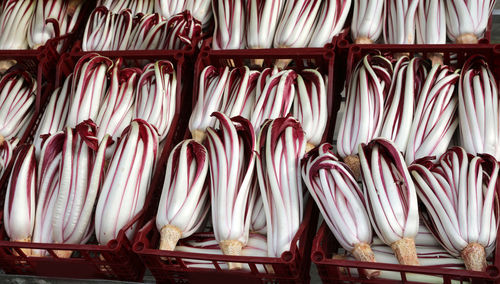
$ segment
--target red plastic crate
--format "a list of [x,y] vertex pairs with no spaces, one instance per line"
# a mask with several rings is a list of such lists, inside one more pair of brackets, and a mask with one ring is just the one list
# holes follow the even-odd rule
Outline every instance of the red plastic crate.
[[[7,240],[4,227],[0,227],[0,266],[7,274],[17,274],[56,277],[87,279],[91,278],[136,281],[141,281],[146,268],[137,255],[132,252],[132,242],[128,240],[124,232],[135,223],[139,229],[146,217],[154,210],[151,201],[154,195],[154,190],[150,190],[146,199],[144,209],[137,214],[119,233],[117,238],[111,241],[106,245],[98,245],[94,236],[88,244],[81,245],[32,243],[12,242]],[[109,53],[104,55],[113,58],[121,57],[130,63],[140,59],[140,62],[168,59],[173,62],[177,73],[177,108],[171,129],[165,140],[165,146],[159,158],[158,164],[164,164],[170,150],[173,146],[179,132],[182,102],[190,102],[190,96],[191,92],[189,84],[185,84],[181,89],[181,82],[190,80],[193,76],[185,69],[185,59],[182,52],[160,52],[156,51],[139,53],[133,52]],[[61,85],[67,75],[72,72],[77,60],[85,53],[77,54],[71,54],[65,53],[57,65],[57,85]],[[46,249],[50,255],[45,257],[28,257],[22,252],[22,248]],[[73,258],[59,258],[52,252],[56,250],[73,250]],[[161,181],[158,177],[162,167],[158,166],[154,174],[150,188],[155,189]]]
[[[233,283],[237,281],[244,283],[262,283],[270,281],[278,281],[282,283],[303,283],[309,281],[310,258],[304,256],[310,251],[311,237],[316,232],[318,210],[310,201],[301,226],[295,237],[291,250],[285,253],[279,258],[243,257],[162,251],[158,250],[159,234],[156,228],[154,218],[145,225],[138,233],[133,248],[153,274],[158,282],[186,282],[199,283],[204,282],[208,279],[222,283]],[[325,48],[297,49],[223,50],[210,50],[211,39],[207,39],[203,44],[195,66],[193,106],[196,102],[198,91],[199,77],[203,69],[208,65],[213,65],[217,67],[228,66],[245,66],[253,59],[263,59],[263,67],[272,66],[275,59],[291,59],[295,61],[289,68],[299,70],[306,68],[312,68],[311,64],[319,69],[321,73],[326,75],[329,83],[327,87],[327,98],[329,114],[336,113],[339,107],[338,100],[334,98],[334,60],[333,43]],[[222,262],[241,262],[249,264],[252,271],[244,272],[239,272],[223,270],[217,265],[217,269],[199,269],[187,268],[183,260],[205,260],[213,263]],[[274,273],[259,273],[255,265],[272,265]],[[331,137],[330,124],[335,124],[335,116],[331,116],[328,121],[323,140]],[[296,247],[297,240],[306,246]],[[187,130],[184,137],[189,139],[190,135]],[[162,190],[162,184],[159,185],[158,193]]]
[[[500,280],[500,249],[495,250],[493,265],[489,266],[486,272],[476,272],[436,267],[419,267],[394,264],[374,263],[335,259],[331,259],[333,254],[340,247],[327,225],[323,224],[315,237],[312,250],[312,260],[318,268],[319,273],[324,283],[423,283],[407,280],[407,273],[436,276],[442,278],[444,284],[453,281],[460,283],[472,281],[479,283],[494,283]],[[374,45],[354,45],[350,46],[347,58],[347,77],[349,76],[363,56],[370,53],[392,54],[394,53],[409,52],[411,56],[425,56],[429,53],[440,52],[444,54],[444,63],[460,69],[464,62],[472,55],[480,54],[484,56],[498,81],[500,77],[500,45],[491,45],[487,44],[477,45],[414,45],[410,46],[398,45]],[[361,276],[350,274],[355,270],[360,271],[360,269],[373,269],[400,272],[402,281],[393,281],[385,279],[367,279]],[[500,237],[497,241],[497,247],[500,248]]]
[[[159,238],[159,233],[156,228],[155,219],[150,220],[137,234],[133,249],[141,258],[153,275],[158,283],[237,283],[241,284],[277,282],[282,283],[309,283],[309,275],[311,244],[316,230],[318,210],[310,199],[305,210],[303,220],[292,242],[290,250],[282,254],[280,258],[231,256],[168,251],[158,250]],[[218,264],[222,262],[246,263],[252,271],[236,271],[222,270]],[[214,265],[217,269],[188,268],[185,263],[193,260],[208,261]],[[259,272],[257,266],[264,266],[267,272]]]
[[48,40],[44,46],[46,49],[47,58],[53,62],[57,63],[61,55],[66,52],[70,51],[79,38],[81,38],[84,32],[87,20],[88,20],[93,9],[97,5],[96,0],[86,0],[82,7],[82,9],[75,24],[74,30],[70,33]]
[[[391,54],[396,53],[409,53],[410,56],[418,55],[426,57],[427,54],[439,52],[444,54],[444,64],[450,65],[454,67],[460,68],[467,58],[475,54],[481,54],[487,57],[490,63],[490,68],[494,69],[499,67],[498,64],[500,61],[495,55],[500,51],[500,48],[496,48],[495,45],[485,44],[470,45],[470,44],[461,45],[457,44],[435,45],[399,45],[377,44],[350,44],[345,40],[339,37],[337,41],[336,59],[335,66],[335,78],[337,82],[335,90],[336,94],[340,94],[344,88],[346,81],[359,60],[366,54],[371,53]],[[500,69],[498,78],[500,79]]]
[[200,31],[200,34],[193,37],[190,45],[185,45],[184,48],[177,50],[120,50],[98,51],[82,51],[82,43],[86,26],[91,14],[96,7],[97,3],[94,2],[97,0],[91,0],[93,4],[89,5],[91,9],[87,11],[87,16],[82,22],[81,26],[77,35],[73,39],[73,46],[71,49],[71,53],[98,53],[109,57],[113,57],[105,54],[117,54],[116,57],[125,55],[130,56],[137,58],[145,54],[158,52],[162,54],[164,53],[169,54],[173,54],[182,53],[187,60],[192,60],[191,66],[195,61],[198,49],[201,44],[203,39],[207,37],[211,32],[210,30],[212,26],[209,26],[208,31]]
[[[347,58],[350,48],[354,46],[364,46],[361,44],[354,44],[352,41],[350,29],[350,20],[346,21],[346,28],[338,35],[335,48],[336,54],[336,59],[335,74],[339,75],[338,80],[344,81],[345,79],[346,72],[342,72],[348,68]],[[384,50],[388,47],[398,47],[406,50],[410,50],[414,47],[427,46],[425,45],[418,45],[414,44],[410,45],[402,45],[380,44],[370,44],[369,47],[373,49],[380,49]],[[489,44],[491,40],[491,31],[493,20],[493,16],[490,16],[489,22],[483,38],[479,40],[479,45]],[[445,48],[452,46],[460,48],[461,47],[473,48],[478,45],[462,45],[449,43],[444,45],[427,45],[430,47],[438,49]],[[342,92],[342,88],[336,91]],[[349,18],[352,16],[350,14]]]
[[[294,61],[286,68],[289,69],[300,70],[308,68],[317,68],[321,74],[326,75],[327,89],[327,100],[329,116],[323,140],[328,140],[327,136],[332,138],[331,125],[335,125],[335,116],[330,115],[336,113],[340,105],[338,99],[335,99],[335,88],[337,85],[336,74],[334,77],[334,67],[336,56],[334,52],[334,48],[337,38],[335,37],[331,43],[322,48],[292,48],[270,49],[221,50],[214,50],[210,48],[212,40],[212,37],[204,41],[195,65],[195,75],[193,95],[193,107],[196,102],[197,98],[199,83],[199,77],[205,67],[211,65],[218,67],[231,66],[229,67],[251,66],[251,60],[256,59],[262,59],[263,63],[262,67],[252,67],[252,69],[262,69],[266,67],[272,67],[276,59],[290,59]],[[186,138],[190,133],[186,132]]]
[[[68,51],[72,47],[74,42],[83,31],[81,23],[87,18],[91,10],[89,5],[84,5],[77,21],[73,32],[62,36],[50,39],[43,45],[36,49],[14,50],[0,50],[0,60],[14,60],[16,63],[15,68],[29,71],[34,77],[37,82],[38,87],[36,92],[35,111],[33,118],[30,121],[27,129],[20,139],[19,144],[31,142],[44,110],[54,89],[55,82],[56,66],[59,59],[64,51]],[[0,180],[0,185],[5,183],[10,173],[11,163]],[[94,5],[95,0],[89,0]]]
[[[438,266],[411,266],[395,264],[362,262],[358,261],[337,259],[332,259],[333,254],[337,252],[341,247],[326,224],[327,223],[323,223],[315,237],[313,243],[311,258],[317,267],[318,271],[323,283],[378,283],[382,284],[389,283],[426,283],[428,280],[416,282],[416,277],[421,276],[434,276],[438,279],[442,279],[442,283],[498,283],[500,280],[500,250],[497,249],[494,253],[494,260],[493,265],[489,265],[486,272],[478,272],[456,269],[442,268]],[[391,271],[400,273],[401,277],[401,281],[376,278],[372,279],[367,279],[363,277],[361,271],[363,269],[375,269],[383,271]],[[497,248],[500,248],[500,241],[497,237]],[[357,271],[357,275],[352,274],[353,271]]]
[[426,58],[428,54],[437,53],[443,53],[443,64],[451,66],[458,69],[462,68],[463,63],[470,57],[478,54],[482,55],[487,59],[489,66],[495,74],[497,79],[500,79],[500,69],[498,65],[500,61],[500,45],[481,44],[475,45],[460,45],[456,44],[444,45],[389,45],[368,44],[364,45],[351,45],[348,50],[345,72],[346,77],[343,81],[348,80],[349,74],[355,69],[356,65],[363,56],[370,53],[372,54],[377,53],[384,55],[390,55],[396,53],[407,53],[410,57],[419,56]]

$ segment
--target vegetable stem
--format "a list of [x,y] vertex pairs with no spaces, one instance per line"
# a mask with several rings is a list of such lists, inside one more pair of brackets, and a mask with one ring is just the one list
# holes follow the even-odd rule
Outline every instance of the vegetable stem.
[[[359,261],[368,262],[376,262],[374,253],[372,250],[370,245],[366,243],[359,243],[354,245],[354,249],[351,252],[355,259]],[[363,269],[363,272],[368,279],[374,278],[379,276],[380,275],[380,271],[379,270],[369,269]],[[335,255],[333,258],[335,259]]]
[[463,34],[458,37],[457,36],[456,42],[459,44],[477,44],[478,42],[478,38],[472,33],[465,33],[467,34]]
[[373,42],[370,38],[366,37],[360,37],[356,39],[355,38],[355,43],[358,44],[372,44]]
[[191,132],[192,136],[192,137],[196,142],[201,143],[205,140],[206,134],[205,132],[197,129],[196,129]]
[[54,250],[54,253],[60,258],[70,258],[73,251],[71,250]]
[[391,247],[395,254],[397,258],[399,263],[405,265],[419,265],[419,261],[417,255],[414,238],[403,238],[391,244]]
[[442,53],[437,52],[435,53],[429,53],[428,56],[429,60],[431,61],[433,66],[436,65],[443,65],[444,54]]
[[461,255],[468,270],[477,271],[485,271],[487,266],[486,259],[486,253],[484,248],[481,244],[477,243],[470,243],[462,250]]
[[284,69],[291,63],[292,59],[277,59],[275,62],[275,66],[279,68],[280,69]]
[[159,249],[164,250],[173,251],[175,248],[179,239],[181,238],[182,232],[178,227],[171,225],[166,225],[161,229],[160,233],[161,237]]
[[349,167],[353,173],[354,178],[357,180],[361,177],[360,160],[358,155],[349,155],[344,158],[344,161]]
[[263,59],[257,58],[259,59],[252,59],[250,60],[251,64],[251,66],[253,66],[262,67],[264,62],[264,59]]
[[3,74],[9,69],[17,63],[17,61],[16,60],[12,60],[8,59],[6,60],[0,60],[0,74]]
[[[240,256],[242,252],[243,244],[243,243],[237,240],[224,240],[220,241],[220,246],[223,253],[225,255]],[[229,262],[228,265],[229,269],[232,270],[238,269],[242,269],[242,264],[240,263],[235,263]]]

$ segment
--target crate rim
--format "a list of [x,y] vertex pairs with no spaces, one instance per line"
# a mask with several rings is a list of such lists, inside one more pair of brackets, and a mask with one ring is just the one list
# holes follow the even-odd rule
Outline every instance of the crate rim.
[[[470,271],[468,270],[444,268],[436,266],[415,266],[398,264],[394,264],[378,262],[365,262],[353,260],[335,259],[330,259],[326,257],[325,253],[321,248],[321,242],[325,240],[325,233],[329,229],[325,221],[323,221],[313,241],[311,257],[312,262],[318,265],[367,269],[389,270],[389,271],[409,273],[414,273],[439,276],[452,276],[464,278],[479,278],[487,280],[496,280],[500,279],[500,272],[499,268],[493,265],[488,265],[486,272]],[[384,280],[384,278],[376,278],[373,280]],[[360,276],[355,278],[361,278]]]
[[[454,278],[471,278],[489,281],[500,281],[500,238],[497,237],[497,247],[493,255],[497,263],[488,266],[486,272],[481,272],[458,269],[453,269],[436,266],[412,266],[397,264],[360,262],[355,260],[329,259],[321,244],[329,240],[328,235],[330,230],[324,220],[313,241],[313,245],[311,255],[311,261],[318,266],[321,279],[332,279],[336,276],[325,269],[337,269],[339,277],[338,281],[345,281],[351,283],[357,282],[384,283],[380,281],[393,281],[382,278],[376,278],[368,280],[361,275],[357,276],[353,276],[349,274],[341,274],[339,269],[343,268],[354,269],[377,269],[405,273],[413,273]],[[348,43],[344,38],[337,41],[337,52],[345,52],[346,78],[341,84],[345,85],[352,71],[358,62],[355,58],[362,57],[367,54],[408,52],[412,54],[437,52],[453,54],[454,53],[462,54],[466,53],[475,56],[474,51],[479,51],[476,54],[485,56],[489,61],[494,60],[487,64],[494,64],[500,57],[500,44],[481,43],[477,44],[434,44],[430,45],[422,44],[354,44]],[[492,72],[498,74],[497,81],[500,80],[500,72],[493,70],[493,66],[490,65]],[[347,43],[342,51],[339,48],[342,44],[342,39]],[[415,282],[404,279],[409,283]],[[455,67],[460,70],[461,65]]]

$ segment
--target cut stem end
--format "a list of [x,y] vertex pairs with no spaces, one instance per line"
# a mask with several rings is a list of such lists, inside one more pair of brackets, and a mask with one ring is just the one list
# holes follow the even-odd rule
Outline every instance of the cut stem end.
[[206,133],[204,131],[198,130],[194,130],[190,133],[192,134],[192,138],[197,142],[201,144],[202,144],[206,136]]
[[474,34],[470,33],[465,33],[467,34],[463,34],[458,37],[457,36],[456,43],[461,44],[476,44],[478,43],[478,39]]
[[353,173],[354,178],[357,180],[359,180],[361,173],[360,165],[360,161],[359,156],[355,155],[350,155],[346,157],[345,156],[344,161],[351,170]]
[[60,258],[70,258],[72,254],[73,251],[69,250],[55,250],[54,253]]
[[251,66],[262,67],[264,62],[264,59],[250,59]]
[[[375,260],[375,256],[369,244],[365,243],[359,243],[354,245],[354,249],[351,252],[355,259],[359,261],[368,262],[376,262]],[[369,269],[363,269],[363,272],[368,279],[375,278],[381,275],[379,270]]]
[[468,270],[475,271],[485,271],[487,266],[486,259],[486,254],[485,250],[483,246],[477,243],[470,243],[461,251],[461,257],[463,258],[465,265]]
[[275,62],[275,66],[279,68],[279,69],[283,69],[285,68],[291,63],[292,59],[277,59]]
[[443,65],[444,59],[444,54],[442,53],[432,53],[428,54],[428,57],[432,63],[432,66],[437,65]]
[[[242,253],[243,243],[237,240],[223,240],[219,244],[224,255],[239,256],[241,256]],[[233,263],[229,262],[228,265],[229,269],[232,270],[238,269],[242,269],[242,264],[240,263]]]
[[399,263],[405,265],[413,265],[417,266],[420,265],[417,255],[414,239],[410,238],[403,238],[391,244],[391,247],[395,254],[397,258]]
[[355,40],[355,44],[372,44],[373,42],[370,38],[366,37],[361,37],[356,39]]
[[307,141],[305,152],[306,150],[306,153],[310,152],[312,150],[316,147],[315,145],[308,142]]
[[9,69],[17,63],[17,61],[16,60],[12,60],[8,59],[9,60],[0,60],[0,74],[3,74]]
[[176,226],[170,225],[166,225],[164,226],[163,226],[160,232],[160,242],[159,249],[162,250],[173,251],[175,248],[179,239],[180,239],[182,235],[182,231],[178,228]]

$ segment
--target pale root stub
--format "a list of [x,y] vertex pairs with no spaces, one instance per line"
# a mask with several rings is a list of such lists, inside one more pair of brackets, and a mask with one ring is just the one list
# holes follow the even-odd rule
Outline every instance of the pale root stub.
[[[354,245],[354,249],[351,252],[355,259],[360,261],[367,262],[376,262],[374,253],[371,248],[369,244],[365,243],[359,243]],[[369,279],[378,277],[380,275],[380,271],[379,270],[367,269],[363,269],[363,272],[366,276]]]
[[172,225],[166,225],[161,229],[160,234],[160,242],[159,249],[162,250],[173,251],[175,248],[179,239],[180,239],[182,235],[182,231],[177,227]]
[[416,266],[420,265],[417,255],[415,243],[414,239],[410,238],[403,238],[391,244],[391,247],[395,254],[399,263],[405,265],[416,265]]
[[487,266],[485,248],[481,245],[477,243],[470,243],[462,250],[461,255],[468,270],[477,271],[485,271]]
[[193,139],[197,142],[201,144],[202,144],[206,137],[206,133],[204,131],[200,130],[193,130],[191,133]]
[[[237,256],[241,256],[243,245],[244,244],[239,241],[235,240],[223,240],[219,244],[224,255]],[[232,262],[228,263],[228,266],[230,270],[242,269],[242,263],[230,263]]]
[[6,72],[9,69],[16,64],[17,64],[17,61],[15,60],[0,60],[0,74],[2,74]]
[[373,42],[370,38],[366,37],[360,37],[356,39],[355,40],[355,44],[372,44]]
[[359,156],[355,155],[349,155],[344,158],[344,161],[351,170],[353,173],[354,178],[358,181],[361,175],[361,169]]
[[72,254],[73,251],[71,250],[54,250],[54,253],[60,258],[70,258]]
[[444,54],[442,53],[432,53],[428,54],[428,57],[432,63],[433,67],[435,65],[443,65],[444,61]]
[[476,44],[478,43],[478,39],[475,35],[471,33],[466,33],[468,34],[463,34],[458,37],[457,36],[456,43],[461,44]]

